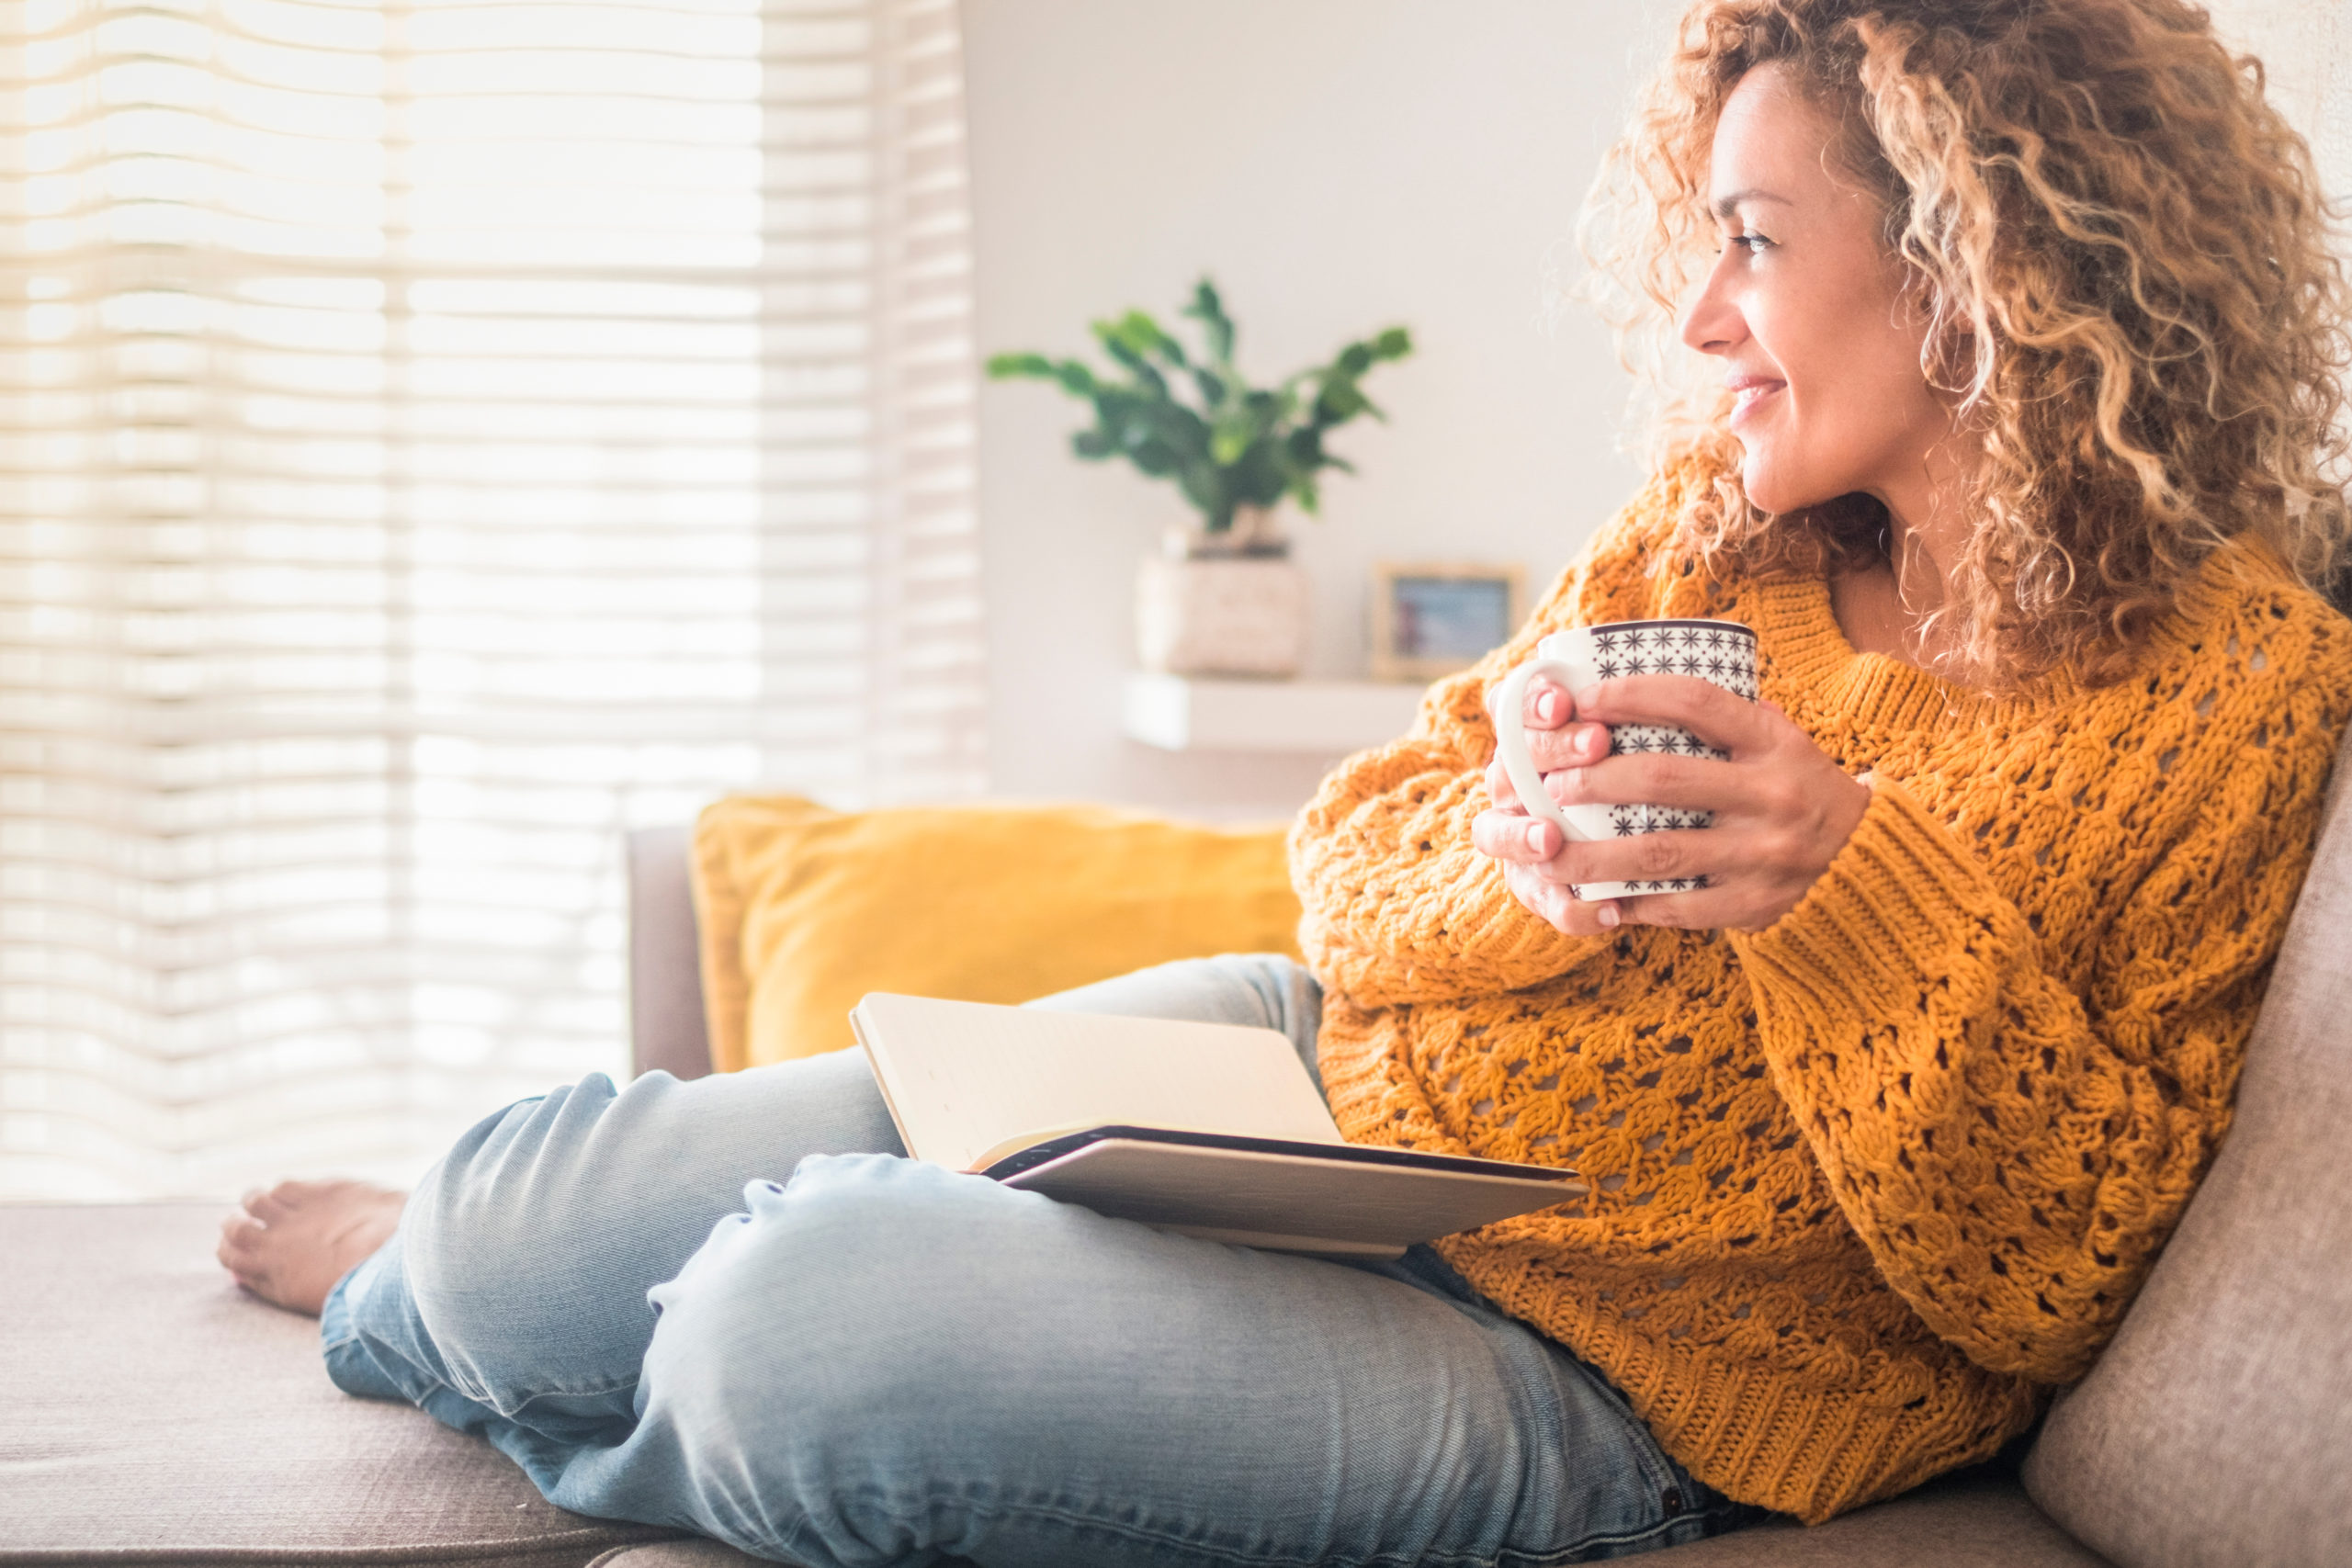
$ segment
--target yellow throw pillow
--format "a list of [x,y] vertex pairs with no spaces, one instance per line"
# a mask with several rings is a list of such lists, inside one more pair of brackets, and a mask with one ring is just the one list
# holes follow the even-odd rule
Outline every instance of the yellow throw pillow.
[[695,829],[694,884],[713,1066],[724,1072],[854,1045],[846,1012],[871,989],[1011,1004],[1172,959],[1230,952],[1272,951],[1295,954],[1299,905],[1287,879],[1283,828],[1220,829],[1101,807],[980,804],[841,813],[795,796],[733,796],[705,808]]

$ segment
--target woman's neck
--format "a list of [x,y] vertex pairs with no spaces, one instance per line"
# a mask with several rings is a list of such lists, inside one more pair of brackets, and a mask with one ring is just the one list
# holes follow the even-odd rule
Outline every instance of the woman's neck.
[[1922,644],[1920,617],[1905,605],[1894,575],[1887,561],[1882,560],[1865,567],[1838,573],[1828,581],[1832,613],[1848,642],[1860,652],[1883,654],[1923,668],[1929,668],[1930,658]]
[[1949,604],[1950,570],[1964,545],[1958,500],[1964,477],[1947,440],[1922,460],[1916,472],[1870,492],[1883,504],[1886,518],[1877,561],[1836,576],[1829,584],[1832,612],[1849,643],[1860,652],[1884,654],[1951,679],[1955,644],[1950,617],[1938,614]]

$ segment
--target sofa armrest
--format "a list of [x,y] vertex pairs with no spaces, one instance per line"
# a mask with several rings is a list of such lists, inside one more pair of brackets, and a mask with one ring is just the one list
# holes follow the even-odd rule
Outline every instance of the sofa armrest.
[[664,1069],[680,1078],[698,1077],[710,1072],[707,1025],[700,981],[698,935],[690,882],[690,828],[674,827],[638,830],[626,835],[628,893],[628,977],[633,1073]]

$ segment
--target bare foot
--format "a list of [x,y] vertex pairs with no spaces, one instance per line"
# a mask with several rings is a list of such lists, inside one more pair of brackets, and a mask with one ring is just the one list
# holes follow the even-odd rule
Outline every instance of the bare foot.
[[277,1305],[316,1316],[328,1293],[343,1275],[379,1247],[397,1227],[406,1195],[357,1180],[321,1182],[286,1181],[265,1192],[258,1190],[244,1195],[242,1211],[224,1219],[218,1258],[244,1289]]

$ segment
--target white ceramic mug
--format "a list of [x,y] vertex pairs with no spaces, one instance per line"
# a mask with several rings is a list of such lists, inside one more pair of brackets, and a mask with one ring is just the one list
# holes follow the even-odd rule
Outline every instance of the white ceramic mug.
[[[1660,619],[1616,622],[1553,634],[1539,641],[1536,658],[1514,669],[1498,686],[1493,702],[1498,754],[1524,809],[1558,826],[1571,841],[1595,840],[1712,825],[1712,812],[1655,806],[1583,804],[1563,807],[1549,795],[1529,750],[1524,726],[1526,688],[1537,677],[1547,677],[1572,694],[1600,681],[1648,672],[1693,675],[1752,702],[1757,694],[1757,638],[1753,629],[1738,623],[1713,620]],[[1728,754],[1677,725],[1611,725],[1611,754],[1661,752],[1727,760]],[[1705,886],[1703,877],[1645,882],[1629,881],[1569,885],[1572,897],[1588,901],[1634,895],[1688,891]]]

